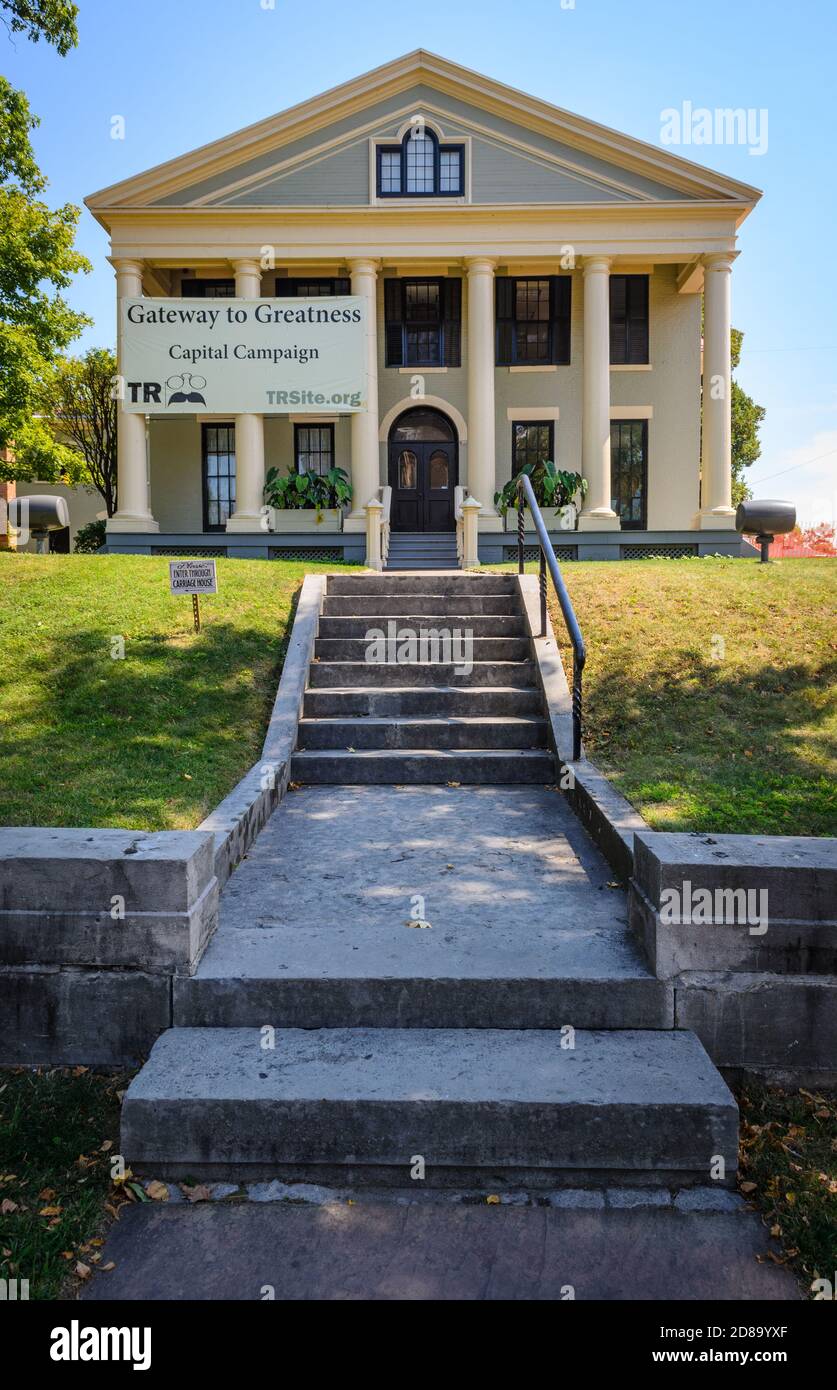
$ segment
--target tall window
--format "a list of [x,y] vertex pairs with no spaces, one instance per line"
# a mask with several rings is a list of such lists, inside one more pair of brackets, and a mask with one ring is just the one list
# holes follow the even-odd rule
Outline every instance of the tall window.
[[554,422],[533,421],[531,422],[514,422],[512,426],[512,475],[516,476],[526,465],[533,465],[550,460],[554,461]]
[[236,489],[235,432],[233,424],[204,425],[202,427],[204,525],[205,532],[223,530],[229,517],[235,509]]
[[334,466],[334,426],[330,424],[312,426],[294,425],[295,455],[297,472],[302,473],[312,471],[323,476]]
[[463,196],[464,192],[464,146],[460,144],[440,144],[435,134],[425,127],[422,131],[411,127],[399,146],[380,146],[377,153],[377,191],[379,197]]
[[181,297],[212,298],[235,298],[235,279],[183,279],[181,283]]
[[612,508],[620,518],[622,529],[646,529],[647,519],[647,451],[648,429],[646,420],[611,421],[611,472]]
[[649,280],[647,275],[611,275],[610,280],[610,362],[615,365],[630,365],[647,364],[649,360]]
[[569,364],[570,358],[571,276],[533,277],[500,277],[496,280],[496,360],[498,365],[532,365]]
[[275,290],[277,297],[331,297],[351,294],[351,286],[349,277],[277,278]]
[[424,278],[408,279],[391,278],[385,280],[385,314],[386,366],[459,366],[461,362],[461,280],[457,278],[435,279]]

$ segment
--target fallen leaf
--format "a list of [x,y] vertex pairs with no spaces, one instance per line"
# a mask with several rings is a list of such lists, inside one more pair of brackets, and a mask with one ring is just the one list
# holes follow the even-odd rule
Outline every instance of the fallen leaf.
[[18,1210],[18,1204],[10,1199],[6,1198],[0,1204],[0,1213],[4,1214],[10,1214]]
[[755,1191],[757,1186],[756,1182],[749,1181],[740,1184],[740,1190],[745,1193],[749,1193]]
[[153,1200],[166,1201],[169,1199],[169,1189],[165,1184],[156,1180],[149,1182],[145,1190],[149,1198]]
[[44,1188],[38,1195],[38,1200],[51,1201],[56,1195],[55,1190],[50,1188]]
[[449,781],[446,785],[451,788],[459,788],[462,784],[458,781]]
[[782,1229],[780,1225],[776,1224],[770,1228],[770,1232],[771,1236],[778,1238],[782,1233]]
[[501,1199],[499,1195],[493,1194],[487,1196],[486,1201],[487,1205],[495,1205],[500,1204]]
[[91,1273],[90,1267],[82,1262],[78,1262],[75,1267],[75,1271],[79,1278],[85,1280],[90,1277]]
[[419,919],[407,919],[405,925],[412,928],[425,929],[431,928],[431,924],[427,921]]
[[181,1184],[181,1190],[187,1197],[190,1203],[211,1200],[211,1192],[209,1186],[202,1184],[198,1184],[191,1186],[185,1184]]
[[62,1207],[57,1205],[47,1205],[40,1210],[39,1215],[47,1217],[55,1217],[60,1215],[62,1211]]
[[102,1272],[108,1272],[116,1267],[115,1261],[111,1261],[106,1264],[102,1266]]

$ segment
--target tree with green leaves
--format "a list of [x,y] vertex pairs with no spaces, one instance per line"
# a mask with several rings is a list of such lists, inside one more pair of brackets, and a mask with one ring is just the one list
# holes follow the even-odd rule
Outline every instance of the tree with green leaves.
[[[752,495],[745,479],[744,470],[749,467],[760,457],[761,447],[758,432],[766,414],[765,408],[755,403],[733,377],[731,391],[732,440],[732,502],[735,506]],[[731,332],[731,366],[734,373],[740,361],[743,332],[733,328]]]
[[0,0],[0,18],[11,34],[23,32],[30,41],[37,42],[41,37],[54,46],[62,57],[79,42],[76,24],[78,8],[71,0]]
[[117,368],[116,355],[107,348],[92,348],[80,357],[62,359],[55,367],[50,381],[48,418],[56,441],[67,446],[77,455],[83,466],[74,468],[77,482],[96,489],[103,498],[108,518],[117,510],[117,402],[112,388]]
[[[5,77],[0,76],[0,451],[8,450],[13,462],[0,462],[0,481],[14,478],[77,481],[81,467],[80,456],[56,439],[42,413],[55,363],[89,321],[88,317],[73,310],[62,295],[77,272],[90,270],[88,261],[73,248],[80,209],[68,204],[53,211],[42,198],[47,184],[35,161],[30,133],[37,124],[24,93],[14,89]],[[0,0],[0,16],[12,32],[24,32],[36,42],[42,36],[63,54],[76,42],[76,6],[61,0]]]

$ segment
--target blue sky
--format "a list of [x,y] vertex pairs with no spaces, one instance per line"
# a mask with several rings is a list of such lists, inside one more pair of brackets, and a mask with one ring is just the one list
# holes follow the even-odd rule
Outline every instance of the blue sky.
[[[739,381],[767,409],[762,457],[750,472],[756,494],[796,500],[802,521],[837,520],[837,294],[833,260],[837,219],[834,84],[837,8],[831,0],[793,6],[782,0],[617,0],[428,0],[419,3],[253,0],[80,0],[80,48],[63,60],[46,46],[0,34],[0,69],[25,91],[42,123],[35,136],[36,155],[50,182],[50,201],[79,203],[90,192],[238,129],[420,46],[646,141],[659,144],[665,108],[751,108],[768,111],[768,151],[758,156],[739,146],[711,145],[675,151],[764,189],[765,197],[741,230],[740,255],[733,272],[733,321],[747,334]],[[82,345],[114,341],[115,302],[105,234],[84,210],[78,243],[95,268],[75,284],[70,298],[95,319]],[[126,139],[110,138],[114,115],[125,117]]]

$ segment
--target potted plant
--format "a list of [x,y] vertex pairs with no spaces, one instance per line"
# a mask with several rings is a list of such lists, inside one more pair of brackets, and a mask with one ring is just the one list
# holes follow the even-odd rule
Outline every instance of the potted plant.
[[[538,504],[545,513],[552,509],[553,516],[545,515],[544,519],[548,527],[565,530],[576,530],[579,506],[588,492],[588,482],[578,473],[558,469],[553,461],[547,460],[538,463],[525,465],[521,471],[529,477]],[[516,528],[516,516],[518,505],[517,474],[509,479],[501,490],[495,493],[494,502],[508,526],[507,514],[510,510],[515,514],[511,523],[511,529]],[[532,529],[531,517],[527,508],[526,517],[526,529]]]
[[283,477],[275,466],[267,471],[264,493],[265,504],[271,511],[272,530],[277,531],[307,530],[314,526],[330,531],[339,531],[342,519],[342,508],[350,503],[352,491],[348,476],[344,468],[332,467],[324,476],[310,470],[301,473],[291,468]]

